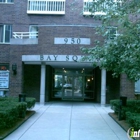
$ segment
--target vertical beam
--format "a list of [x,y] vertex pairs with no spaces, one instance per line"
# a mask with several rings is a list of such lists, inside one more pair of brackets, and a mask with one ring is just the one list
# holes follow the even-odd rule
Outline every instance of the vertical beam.
[[103,69],[101,71],[101,105],[103,105],[103,107],[106,103],[106,71],[107,70]]
[[46,74],[46,66],[47,65],[43,64],[41,66],[41,75],[40,88],[40,104],[45,104],[45,88]]

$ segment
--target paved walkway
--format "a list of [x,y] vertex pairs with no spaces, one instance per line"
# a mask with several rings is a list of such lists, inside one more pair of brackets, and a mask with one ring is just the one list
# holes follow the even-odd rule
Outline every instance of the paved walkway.
[[36,106],[32,109],[36,111],[35,115],[34,115],[26,121],[26,122],[10,135],[6,138],[3,140],[128,140],[126,132],[108,115],[108,112],[113,112],[108,105],[108,107],[102,107],[98,104],[83,102],[50,102],[45,105],[42,105],[36,104]]

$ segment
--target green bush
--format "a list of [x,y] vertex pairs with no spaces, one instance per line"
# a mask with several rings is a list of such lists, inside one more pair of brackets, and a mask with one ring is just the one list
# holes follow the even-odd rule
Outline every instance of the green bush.
[[25,117],[27,108],[31,108],[34,107],[36,101],[35,98],[28,98],[27,96],[26,101],[27,102],[19,102],[17,96],[16,98],[10,97],[0,97],[0,129],[7,128],[9,128],[13,126],[17,120],[18,118],[22,118]]
[[110,104],[112,109],[113,109],[115,113],[117,113],[119,109],[120,100],[118,99],[114,100],[110,100]]
[[[122,119],[126,119],[127,122],[133,127],[137,130],[140,128],[140,100],[127,100],[127,105],[125,106],[121,106],[121,115]],[[116,114],[119,110],[119,108],[120,100],[118,99],[114,100],[112,100],[110,101],[111,107],[114,111]]]
[[34,107],[36,102],[36,99],[34,98],[27,97],[26,100],[28,110],[29,109]]
[[[126,106],[122,106],[122,110],[124,113],[127,112],[133,112],[138,113],[139,112],[140,114],[140,100],[127,100],[127,105]],[[118,111],[120,106],[119,107],[120,103],[120,100],[118,99],[114,100],[111,100],[110,103],[111,107],[114,111],[114,112]]]
[[0,97],[0,102],[3,101],[7,100],[7,98],[5,97]]
[[[27,108],[29,109],[34,107],[36,102],[36,99],[31,97],[26,97],[26,101],[25,101],[27,104]],[[2,97],[1,96],[0,101],[6,101],[4,100],[8,101],[19,102],[19,98],[17,97]],[[1,98],[2,98],[2,99],[1,100]]]
[[19,118],[24,118],[26,116],[27,104],[26,102],[19,102],[17,106],[18,110]]
[[17,120],[18,116],[18,110],[17,103],[6,101],[2,101],[4,102],[0,102],[0,120],[1,124],[0,122],[0,128],[8,128],[14,125],[14,124]]
[[140,114],[138,113],[126,112],[126,121],[133,127],[137,130],[139,130],[140,126]]

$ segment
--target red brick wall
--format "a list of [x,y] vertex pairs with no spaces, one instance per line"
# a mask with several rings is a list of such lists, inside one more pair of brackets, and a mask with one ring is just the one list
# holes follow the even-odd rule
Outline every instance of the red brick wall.
[[[15,96],[16,96],[20,93],[24,92],[22,87],[23,83],[23,66],[21,58],[22,55],[43,54],[69,54],[78,55],[82,54],[80,50],[81,45],[54,45],[53,41],[54,37],[72,37],[91,38],[91,45],[85,47],[93,47],[94,45],[94,39],[95,41],[98,37],[99,38],[96,34],[95,36],[95,31],[93,27],[99,26],[100,25],[100,21],[95,19],[94,17],[86,17],[82,15],[83,5],[83,0],[66,0],[66,14],[64,15],[28,15],[27,12],[27,0],[14,0],[14,4],[0,4],[0,24],[11,24],[13,28],[13,32],[28,32],[29,30],[29,25],[33,24],[40,25],[39,28],[39,44],[35,45],[16,45],[0,44],[0,63],[9,63],[10,67],[10,95]],[[133,82],[126,80],[126,76],[122,75],[121,77],[120,90],[120,94],[122,95],[126,95],[131,98],[132,97],[133,97],[134,90],[134,86]],[[11,67],[13,63],[17,63],[17,75],[13,75],[12,72],[12,67]],[[60,26],[56,26],[52,27],[46,26],[44,25],[62,25]],[[83,26],[76,26],[78,25],[82,25]],[[84,25],[86,26],[84,28],[83,25]],[[71,25],[69,26],[66,25]]]
[[123,74],[121,75],[120,86],[121,84],[120,91],[120,96],[125,96],[129,99],[131,99],[135,98],[134,95],[134,81],[130,81],[125,74]]

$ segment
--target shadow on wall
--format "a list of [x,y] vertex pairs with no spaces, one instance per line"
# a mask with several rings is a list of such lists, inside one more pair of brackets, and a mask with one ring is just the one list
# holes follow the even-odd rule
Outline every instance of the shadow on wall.
[[23,85],[23,92],[26,93],[27,98],[28,97],[32,97],[36,98],[36,102],[39,102],[40,98],[40,80],[41,70],[41,66],[39,65],[24,65],[23,76],[24,77],[23,80],[24,78],[23,82],[24,80]]

